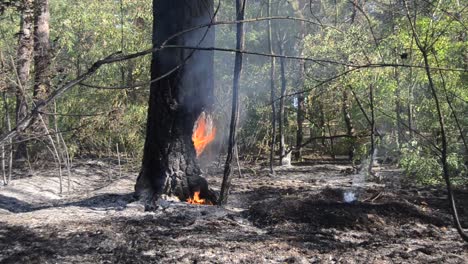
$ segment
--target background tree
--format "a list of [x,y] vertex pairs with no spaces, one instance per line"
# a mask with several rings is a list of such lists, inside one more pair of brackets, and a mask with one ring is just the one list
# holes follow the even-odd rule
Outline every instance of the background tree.
[[[34,30],[34,0],[23,0],[21,8],[21,27],[19,35],[19,41],[17,53],[16,69],[18,78],[16,90],[16,123],[26,117],[28,111],[27,92],[29,86],[30,72],[34,42],[33,34]],[[22,142],[18,144],[16,152],[16,158],[26,158],[26,142]],[[22,141],[22,137],[20,136],[18,141]]]
[[47,98],[50,93],[51,85],[50,81],[51,73],[50,66],[51,62],[50,49],[50,34],[49,23],[50,21],[49,0],[36,0],[34,8],[34,67],[35,71],[34,86],[34,100],[35,104]]

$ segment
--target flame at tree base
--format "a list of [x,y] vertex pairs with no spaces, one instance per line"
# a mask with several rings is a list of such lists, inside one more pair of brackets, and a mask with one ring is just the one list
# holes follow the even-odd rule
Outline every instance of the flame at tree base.
[[198,191],[196,192],[194,192],[193,198],[189,198],[187,199],[187,203],[192,204],[198,204],[209,205],[213,205],[213,203],[204,199],[200,198],[200,192]]

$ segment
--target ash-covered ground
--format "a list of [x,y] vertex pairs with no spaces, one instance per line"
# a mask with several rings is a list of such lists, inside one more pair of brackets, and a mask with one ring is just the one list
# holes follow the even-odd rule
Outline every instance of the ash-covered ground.
[[[11,185],[0,188],[0,263],[468,263],[468,245],[462,242],[453,226],[444,188],[421,188],[400,186],[400,171],[387,167],[375,168],[382,179],[379,183],[367,181],[362,175],[350,173],[350,166],[332,164],[310,165],[305,164],[289,167],[278,167],[276,176],[271,177],[264,168],[245,166],[241,179],[234,175],[230,201],[226,209],[215,206],[191,205],[184,202],[168,202],[153,212],[145,212],[143,206],[133,199],[133,188],[137,172],[119,172],[116,166],[102,161],[81,161],[74,164],[70,181],[71,194],[67,194],[67,175],[64,176],[64,194],[60,196],[57,173],[54,168],[37,170],[32,173],[17,171]],[[468,189],[456,191],[462,225],[468,226]],[[212,188],[217,190],[221,184],[221,170],[214,167],[207,169],[206,175]]]

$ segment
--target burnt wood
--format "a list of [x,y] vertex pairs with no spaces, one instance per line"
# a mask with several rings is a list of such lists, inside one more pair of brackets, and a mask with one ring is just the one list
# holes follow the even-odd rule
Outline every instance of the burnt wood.
[[[137,198],[153,201],[159,199],[161,195],[176,196],[182,200],[186,200],[196,191],[200,191],[200,197],[216,203],[216,194],[208,189],[208,185],[198,164],[195,150],[192,140],[193,127],[198,117],[203,111],[210,112],[213,104],[214,75],[214,52],[179,48],[177,49],[164,49],[153,53],[151,71],[152,80],[171,72],[168,76],[156,82],[152,83],[151,88],[147,121],[147,127],[142,168],[135,187]],[[153,29],[153,46],[157,47],[172,36],[184,30],[212,22],[214,14],[213,0],[199,0],[195,1],[179,0],[153,0],[153,9],[154,20]],[[213,26],[188,32],[172,39],[166,44],[171,45],[213,47],[215,38]]]

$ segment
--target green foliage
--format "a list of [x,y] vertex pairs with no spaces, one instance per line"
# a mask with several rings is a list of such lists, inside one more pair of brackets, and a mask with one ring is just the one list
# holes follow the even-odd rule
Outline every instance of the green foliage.
[[[348,93],[349,111],[358,139],[335,140],[333,150],[337,154],[346,154],[351,147],[356,144],[356,159],[366,159],[369,151],[369,126],[370,106],[369,89],[374,88],[375,125],[384,138],[377,146],[379,154],[400,158],[400,164],[410,178],[423,184],[435,184],[441,182],[440,166],[437,154],[428,141],[440,145],[439,122],[425,71],[421,68],[423,56],[417,46],[403,5],[399,2],[363,2],[362,11],[356,10],[349,1],[310,2],[311,8],[302,9],[302,15],[310,21],[302,25],[300,21],[284,20],[272,20],[274,53],[279,54],[279,44],[286,55],[313,58],[305,63],[305,76],[299,80],[299,60],[286,60],[287,95],[285,99],[286,117],[286,142],[288,147],[295,146],[297,125],[297,96],[293,94],[300,91],[305,98],[304,142],[309,137],[332,136],[347,133],[343,111],[343,91]],[[105,66],[85,83],[104,87],[131,86],[137,83],[147,83],[137,89],[104,90],[80,86],[73,89],[57,101],[57,123],[73,155],[107,155],[119,145],[120,151],[138,159],[143,149],[150,70],[150,55]],[[51,0],[51,38],[53,46],[52,80],[54,89],[84,73],[95,61],[116,52],[130,53],[150,48],[152,36],[152,1],[126,0],[121,2],[113,0],[91,1]],[[427,47],[429,63],[432,68],[466,69],[468,44],[466,38],[467,11],[454,0],[440,2],[437,7],[427,3],[414,6],[409,2],[416,33]],[[241,83],[241,98],[239,144],[242,150],[254,156],[267,152],[270,138],[271,112],[269,71],[271,57],[245,54]],[[463,71],[433,70],[432,74],[444,117],[449,141],[449,161],[451,173],[458,183],[467,179],[466,152],[460,138],[459,127],[468,128],[468,73]],[[218,130],[217,144],[222,145],[227,137],[230,111],[234,53],[215,52],[215,112]],[[0,70],[0,88],[6,91],[10,108],[10,115],[14,117],[15,76],[11,60],[16,57],[19,11],[10,7],[0,17],[0,50],[7,65]],[[267,20],[246,24],[245,50],[268,54]],[[216,26],[216,47],[231,49],[235,47],[235,24]],[[274,16],[297,16],[301,1],[281,1],[274,4]],[[217,21],[235,21],[234,1],[221,1]],[[260,1],[248,1],[246,18],[266,17],[266,6]],[[325,147],[320,144],[310,145],[314,150],[332,154],[330,140],[325,140]],[[278,57],[275,83],[277,99],[281,88],[280,61]],[[376,66],[357,68],[352,65],[365,65],[370,63]],[[28,85],[28,98],[32,98],[31,81]],[[364,114],[355,100],[361,101]],[[455,122],[454,115],[458,116],[459,124]]]
[[[400,165],[410,180],[425,185],[435,185],[444,183],[440,161],[436,156],[429,152],[416,141],[412,141],[403,145],[401,149],[401,154]],[[454,184],[466,184],[468,179],[466,177],[468,171],[466,164],[464,164],[463,156],[459,155],[455,153],[451,153],[448,157],[448,163],[450,176]]]
[[421,184],[430,184],[428,185],[440,184],[442,180],[442,172],[441,167],[437,158],[431,155],[424,150],[422,146],[419,145],[417,141],[411,141],[411,142],[404,144],[401,149],[401,154],[400,165],[411,180]]

